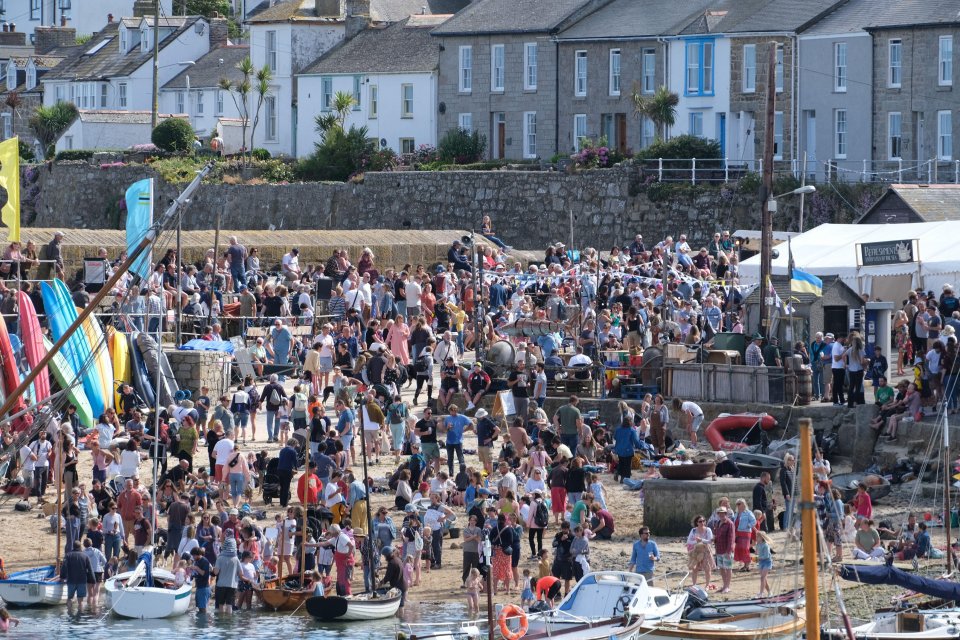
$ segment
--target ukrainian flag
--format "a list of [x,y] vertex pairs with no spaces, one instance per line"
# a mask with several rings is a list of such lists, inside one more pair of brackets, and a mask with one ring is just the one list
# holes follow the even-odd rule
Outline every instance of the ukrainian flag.
[[790,288],[793,293],[807,293],[812,294],[818,297],[822,296],[822,280],[813,275],[795,268],[792,271]]

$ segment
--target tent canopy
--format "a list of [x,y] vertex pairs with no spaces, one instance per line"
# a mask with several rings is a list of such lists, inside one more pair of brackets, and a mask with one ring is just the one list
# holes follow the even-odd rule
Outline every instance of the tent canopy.
[[[845,224],[824,224],[793,238],[790,244],[796,268],[818,276],[835,275],[855,290],[870,294],[876,278],[896,276],[911,280],[911,285],[938,291],[943,284],[960,281],[960,255],[956,248],[956,240],[960,235],[960,220],[922,223],[863,225]],[[906,262],[874,266],[858,266],[857,245],[864,243],[918,240],[917,262]],[[740,264],[740,279],[742,283],[759,283],[760,259],[758,254]],[[787,246],[781,243],[778,247],[779,256],[772,261],[772,274],[786,275],[789,261]]]

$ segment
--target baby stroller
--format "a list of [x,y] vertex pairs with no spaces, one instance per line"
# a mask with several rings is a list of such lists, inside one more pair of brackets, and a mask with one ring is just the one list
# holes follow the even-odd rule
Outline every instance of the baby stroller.
[[277,469],[278,468],[279,458],[275,457],[269,460],[265,471],[261,493],[265,504],[270,505],[273,499],[279,499],[280,493],[280,480]]

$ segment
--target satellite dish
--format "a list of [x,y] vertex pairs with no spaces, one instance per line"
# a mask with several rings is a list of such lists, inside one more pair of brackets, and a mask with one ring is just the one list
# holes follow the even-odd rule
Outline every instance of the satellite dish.
[[381,138],[380,140],[380,144],[381,148],[386,148],[388,143],[386,138]]

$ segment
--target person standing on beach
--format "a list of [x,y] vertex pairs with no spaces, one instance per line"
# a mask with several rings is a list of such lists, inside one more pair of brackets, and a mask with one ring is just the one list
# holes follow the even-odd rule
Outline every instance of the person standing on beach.
[[722,588],[720,593],[729,593],[732,576],[734,547],[735,543],[735,526],[728,516],[728,510],[724,505],[716,509],[716,514],[719,519],[714,529],[714,540],[716,563],[722,579]]
[[66,553],[62,562],[61,571],[61,579],[67,584],[67,597],[68,613],[73,616],[73,599],[77,599],[77,614],[82,607],[82,600],[88,596],[87,585],[95,583],[96,579],[89,558],[83,553],[80,541],[74,541],[71,550]]

